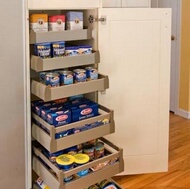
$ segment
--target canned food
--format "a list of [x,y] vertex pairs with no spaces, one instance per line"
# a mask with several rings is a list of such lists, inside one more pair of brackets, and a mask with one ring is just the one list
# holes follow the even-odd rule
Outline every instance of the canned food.
[[98,189],[100,188],[96,185],[93,185],[88,188],[89,189]]
[[[81,165],[88,163],[90,159],[88,155],[84,154],[80,153],[82,154],[78,154],[74,155],[74,157],[76,165],[80,166]],[[81,177],[87,175],[89,171],[89,169],[84,169],[86,170],[82,170],[77,173],[78,176]]]
[[45,73],[44,82],[45,85],[53,87],[58,87],[60,85],[60,81],[59,74],[57,73],[47,72],[49,73]]
[[47,72],[40,72],[39,74],[40,82],[44,83],[45,79],[45,76]]
[[85,145],[83,148],[83,153],[88,155],[91,161],[92,160],[94,159],[94,156],[95,146],[93,145]]
[[107,180],[103,180],[103,181],[99,183],[99,187],[102,189],[118,189],[114,183],[110,181]]
[[60,84],[62,85],[66,85],[73,84],[73,72],[71,71],[59,71],[60,75]]
[[82,82],[86,81],[87,77],[86,79],[86,70],[82,69],[76,69],[72,72],[74,72],[74,81],[77,82]]
[[84,68],[86,69],[86,74],[87,80],[93,80],[98,79],[98,70],[92,67],[88,67]]
[[104,143],[102,142],[97,142],[95,146],[95,157],[96,159],[104,156]]
[[70,155],[75,155],[77,153],[78,147],[79,146],[74,146],[70,147],[64,150],[65,152],[66,153]]

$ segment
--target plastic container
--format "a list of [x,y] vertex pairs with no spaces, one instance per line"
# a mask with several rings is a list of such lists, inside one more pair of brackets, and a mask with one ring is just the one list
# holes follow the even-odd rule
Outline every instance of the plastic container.
[[56,162],[59,168],[64,170],[66,171],[72,169],[74,165],[75,159],[72,155],[66,154],[62,154],[64,155],[61,155],[57,157],[56,158]]
[[[76,166],[84,165],[84,164],[88,163],[90,159],[88,155],[84,154],[80,153],[82,154],[78,154],[74,155],[75,163]],[[89,169],[85,169],[83,170],[78,172],[77,175],[77,176],[81,177],[87,175],[89,173]]]

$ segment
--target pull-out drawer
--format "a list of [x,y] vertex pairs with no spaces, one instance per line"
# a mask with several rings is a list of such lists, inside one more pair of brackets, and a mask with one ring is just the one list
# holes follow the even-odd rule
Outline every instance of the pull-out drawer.
[[[45,129],[45,130],[40,127],[33,123],[32,126],[32,135],[34,139],[35,139],[42,145],[50,152],[55,152],[63,149],[69,147],[73,146],[76,144],[78,144],[97,138],[113,133],[115,130],[115,126],[113,118],[113,111],[106,108],[100,105],[99,106],[99,115],[95,117],[90,118],[80,121],[58,127],[53,127],[55,126],[50,125],[40,117],[33,113],[32,116],[35,120],[41,124]],[[77,128],[87,124],[91,124],[97,121],[101,121],[104,120],[109,120],[106,123],[90,129],[70,135],[63,137],[64,138],[55,139],[56,134],[73,128]],[[50,132],[48,133],[45,131],[46,130]]]
[[32,55],[31,60],[31,68],[37,72],[44,71],[59,69],[63,69],[64,68],[88,65],[98,63],[100,62],[100,58],[99,51],[88,54],[73,56],[69,56],[54,58],[43,59],[37,56]]
[[103,91],[109,88],[109,83],[108,76],[107,76],[100,74],[98,75],[98,79],[84,82],[80,82],[68,85],[61,86],[57,87],[53,87],[47,86],[43,84],[38,81],[34,80],[32,80],[31,85],[31,92],[36,96],[45,101],[50,101],[58,99],[75,95],[83,94],[98,91]]
[[57,31],[39,32],[34,32],[32,29],[30,32],[30,44],[39,43],[47,42],[58,41],[68,41],[81,40],[92,39],[92,30],[90,29],[85,29],[81,30],[71,30]]
[[[110,153],[109,154],[103,157],[96,160],[94,160],[84,165],[79,166],[68,171],[63,171],[56,166],[56,164],[52,163],[39,149],[34,147],[33,165],[33,169],[44,181],[51,189],[74,189],[77,185],[77,189],[82,189],[87,187],[98,182],[102,181],[103,179],[107,179],[118,173],[122,172],[124,168],[124,164],[122,156],[122,149],[119,148],[112,143],[107,140],[103,138],[99,139],[105,144],[105,150]],[[68,178],[70,176],[74,175],[80,171],[87,169],[91,169],[93,167],[97,166],[102,163],[109,161],[111,162],[116,159],[118,160],[113,163],[108,164],[105,166],[98,170],[89,172],[88,174],[82,177],[74,177],[73,181],[68,182],[64,182],[64,178]]]
[[[123,188],[116,182],[112,179],[106,179],[109,181],[113,182],[115,185],[117,189],[125,189]],[[42,189],[35,183],[34,182],[33,187],[32,189]],[[78,189],[78,188],[77,187],[77,189]],[[87,189],[87,188],[86,187],[86,189]]]

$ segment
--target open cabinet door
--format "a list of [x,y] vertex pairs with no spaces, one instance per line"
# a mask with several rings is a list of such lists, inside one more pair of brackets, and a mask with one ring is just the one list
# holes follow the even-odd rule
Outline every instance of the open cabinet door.
[[169,90],[170,68],[170,61],[171,13],[170,9],[132,9],[104,8],[99,10],[99,17],[106,16],[106,23],[99,22],[99,42],[98,42],[101,60],[99,67],[100,72],[109,75],[110,86],[105,95],[99,94],[99,103],[109,107],[114,110],[114,116],[116,128],[116,132],[108,137],[113,142],[124,149],[125,171],[121,174],[134,174],[167,171],[168,167],[169,111]]

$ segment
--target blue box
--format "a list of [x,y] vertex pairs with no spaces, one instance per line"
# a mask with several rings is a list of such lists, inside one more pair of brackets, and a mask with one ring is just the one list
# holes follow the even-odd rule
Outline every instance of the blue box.
[[72,122],[80,121],[81,120],[96,116],[98,115],[98,104],[93,102],[86,102],[88,103],[83,103],[77,106],[74,106],[70,108],[72,115]]
[[69,30],[76,30],[83,29],[83,12],[74,11],[70,11],[66,13],[66,19],[67,17],[66,21],[67,19],[66,24],[66,29]]
[[71,111],[67,109],[63,108],[62,110],[58,111],[53,111],[47,114],[47,122],[52,125],[56,127],[59,126],[66,125],[64,124],[69,124],[71,121]]
[[52,57],[63,57],[65,53],[65,42],[63,41],[59,41],[55,42],[52,42],[51,45]]
[[34,54],[37,56],[41,57],[43,59],[47,58],[51,58],[51,43],[37,43],[35,44],[34,45]]

